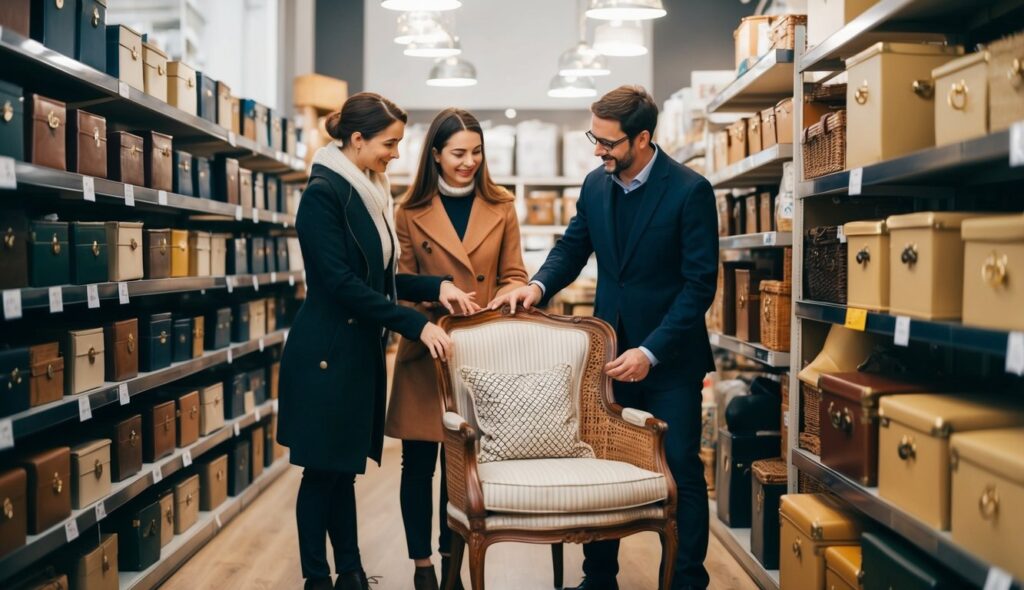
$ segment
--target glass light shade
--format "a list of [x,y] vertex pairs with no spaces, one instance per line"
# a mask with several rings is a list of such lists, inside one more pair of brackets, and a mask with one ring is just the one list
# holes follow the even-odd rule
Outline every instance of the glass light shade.
[[593,79],[589,77],[574,77],[557,75],[551,81],[547,95],[553,98],[582,98],[595,97],[597,94]]
[[456,37],[447,36],[446,38],[424,43],[419,43],[415,42],[408,44],[403,52],[407,56],[414,57],[441,58],[457,56],[462,53],[460,40]]
[[382,0],[381,5],[383,8],[396,11],[445,11],[459,8],[462,4],[460,0]]
[[457,57],[449,57],[437,60],[432,68],[427,81],[427,85],[437,87],[464,87],[473,86],[477,84],[475,67],[470,63]]
[[627,57],[647,55],[648,50],[644,43],[644,36],[641,24],[636,21],[612,21],[597,26],[594,35],[594,50],[606,56]]
[[559,75],[572,77],[595,76],[601,76],[610,75],[611,71],[607,66],[603,56],[594,50],[585,42],[581,40],[577,45],[563,53],[559,60]]
[[587,17],[599,20],[647,20],[659,18],[664,16],[668,13],[664,8],[661,0],[590,0],[589,7],[586,13]]
[[440,41],[442,42],[451,36],[450,31],[454,31],[454,19],[450,17],[452,13],[444,13],[436,11],[414,11],[412,12],[404,12],[398,16],[396,34],[393,41],[397,44],[406,45],[412,43],[427,44]]

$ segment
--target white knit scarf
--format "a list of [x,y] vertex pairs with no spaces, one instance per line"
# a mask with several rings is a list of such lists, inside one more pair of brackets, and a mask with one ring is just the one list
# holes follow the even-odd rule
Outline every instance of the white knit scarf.
[[371,171],[364,173],[343,153],[338,144],[329,144],[328,146],[318,149],[312,163],[322,165],[335,172],[347,180],[357,192],[369,213],[378,232],[382,248],[384,269],[395,263],[399,255],[399,242],[394,228],[393,209],[393,201],[390,188],[390,183],[386,174],[381,174]]

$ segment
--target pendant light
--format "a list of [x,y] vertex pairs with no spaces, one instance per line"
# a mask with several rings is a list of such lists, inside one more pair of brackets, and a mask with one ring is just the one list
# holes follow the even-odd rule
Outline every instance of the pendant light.
[[443,11],[458,9],[462,4],[460,0],[382,0],[381,7],[389,10],[398,11]]
[[475,68],[471,63],[457,57],[449,57],[437,60],[431,70],[426,83],[430,86],[437,87],[469,87],[477,84],[476,72]]
[[454,19],[450,17],[452,13],[445,13],[437,11],[413,11],[402,13],[397,20],[397,28],[394,43],[407,46],[411,43],[417,43],[421,44],[434,42],[439,40],[443,41],[454,29]]
[[548,92],[548,96],[554,98],[582,98],[595,97],[597,94],[593,79],[589,77],[580,77],[564,76],[558,75],[553,78],[550,83]]
[[459,38],[448,35],[443,36],[445,37],[425,42],[415,42],[409,43],[403,53],[407,56],[412,57],[443,58],[456,56],[461,54],[461,44]]
[[578,44],[563,53],[559,60],[559,75],[572,77],[603,76],[610,75],[610,71],[603,56],[588,45],[585,41],[581,40]]
[[594,35],[594,50],[606,56],[629,57],[646,55],[648,50],[644,43],[643,29],[640,22],[634,21],[612,21],[597,26]]
[[662,0],[590,0],[590,4],[586,13],[587,17],[599,20],[648,20],[664,17],[667,13],[663,6]]

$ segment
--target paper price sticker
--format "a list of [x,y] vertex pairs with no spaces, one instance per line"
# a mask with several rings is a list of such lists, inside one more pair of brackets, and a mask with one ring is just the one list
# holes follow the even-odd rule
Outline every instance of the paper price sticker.
[[14,447],[15,444],[13,430],[13,423],[11,419],[0,420],[0,450]]
[[158,466],[153,469],[152,474],[152,480],[154,485],[159,483],[163,480],[162,467]]
[[87,294],[87,305],[89,309],[95,309],[100,307],[100,302],[98,292],[98,286],[95,284],[91,284],[86,286]]
[[118,291],[119,301],[121,305],[125,305],[129,303],[129,291],[127,282],[118,282]]
[[233,426],[234,437],[235,436],[236,437],[240,436],[241,431],[240,428],[240,424],[236,421]]
[[1006,361],[1006,372],[1017,375],[1024,375],[1024,332],[1011,332],[1008,337]]
[[0,157],[0,189],[8,189],[12,190],[16,189],[17,185],[15,162],[14,158],[6,157]]
[[273,283],[277,283],[277,273],[275,272],[271,272],[270,282]]
[[118,86],[118,92],[121,97],[127,99],[130,97],[130,88],[128,84],[123,81],[119,81]]
[[96,521],[99,522],[106,518],[107,515],[104,502],[102,500],[96,504],[95,509],[95,513]]
[[763,235],[763,245],[768,246],[774,246],[776,243],[776,238],[777,234],[774,232],[768,232]]
[[95,179],[90,176],[82,176],[82,183],[83,197],[85,201],[94,202],[96,201],[95,184]]
[[162,206],[168,206],[168,193],[164,190],[158,190],[158,204]]
[[845,233],[844,226],[840,224],[837,228],[837,238],[840,243],[846,243],[847,239]]
[[847,309],[844,326],[849,329],[860,331],[866,331],[867,311],[868,310],[850,307]]
[[233,349],[229,348],[227,351],[227,363],[232,365],[233,361]]
[[66,522],[64,526],[66,538],[66,543],[71,543],[79,537],[79,532],[77,523],[76,519],[73,518]]
[[290,274],[288,280],[289,286],[295,287],[295,278],[294,274]]
[[905,347],[909,346],[911,319],[906,316],[897,316],[896,318],[894,334],[894,344],[898,346]]
[[51,314],[63,312],[63,307],[62,287],[51,287],[48,289],[49,303],[49,310]]
[[227,291],[229,294],[233,293],[234,287],[234,277],[228,275],[225,279],[225,284]]
[[119,383],[118,394],[119,404],[123,406],[130,404],[130,396],[127,383]]
[[857,168],[850,171],[849,176],[848,194],[851,196],[856,196],[862,194],[863,172],[863,168]]
[[83,395],[78,401],[80,422],[84,422],[90,420],[92,417],[91,405],[88,395]]
[[134,185],[128,184],[124,184],[124,193],[125,205],[129,207],[135,207]]
[[1009,137],[1010,144],[1009,149],[1009,166],[1015,167],[1024,165],[1024,121],[1020,121],[1012,125],[1010,130]]
[[236,206],[235,213],[235,220],[238,221],[242,221],[243,217],[243,210],[241,206],[239,205],[240,206]]
[[259,279],[257,275],[252,275],[252,282],[254,290],[258,292],[259,290]]
[[272,212],[271,217],[271,222],[275,224],[279,223],[279,214],[276,212]]
[[7,320],[14,320],[22,317],[22,304],[21,291],[17,289],[3,290],[3,304],[4,318]]
[[1013,582],[1012,576],[1008,572],[996,567],[992,567],[988,572],[983,590],[1010,590]]
[[253,208],[252,211],[252,220],[254,224],[258,224],[260,221],[259,209]]
[[187,468],[191,466],[193,462],[190,450],[185,450],[182,455],[182,463],[184,468]]
[[261,412],[259,408],[255,408],[254,413],[254,418],[257,423],[261,420]]
[[265,348],[265,339],[261,336],[258,341],[259,351],[260,353],[264,352]]

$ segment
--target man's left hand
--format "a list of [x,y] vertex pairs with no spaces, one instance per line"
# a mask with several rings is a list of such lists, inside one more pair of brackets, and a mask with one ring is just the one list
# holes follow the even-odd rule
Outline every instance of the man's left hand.
[[607,364],[604,369],[606,374],[617,381],[626,382],[639,382],[646,378],[651,368],[651,364],[650,360],[644,352],[638,348],[634,348],[626,351],[615,360]]

